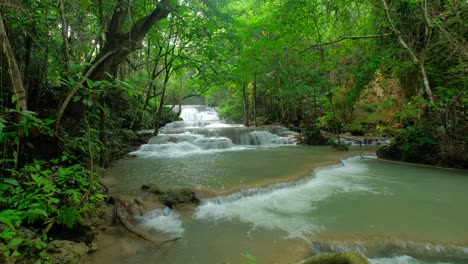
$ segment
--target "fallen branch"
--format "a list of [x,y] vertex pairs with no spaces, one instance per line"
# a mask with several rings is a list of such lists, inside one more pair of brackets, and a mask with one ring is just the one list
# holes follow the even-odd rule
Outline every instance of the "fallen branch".
[[380,38],[385,36],[392,35],[389,33],[385,33],[383,34],[374,35],[356,36],[343,36],[335,40],[332,40],[332,41],[315,44],[310,46],[304,50],[303,50],[298,53],[302,53],[307,52],[312,49],[316,47],[319,47],[333,44],[346,40],[354,40],[363,39]]
[[128,215],[128,205],[126,205],[125,201],[124,201],[119,198],[115,198],[115,214],[116,216],[127,230],[141,238],[154,243],[158,246],[162,244],[171,241],[166,241],[162,242],[150,235],[136,227],[136,226],[128,219],[132,217]]

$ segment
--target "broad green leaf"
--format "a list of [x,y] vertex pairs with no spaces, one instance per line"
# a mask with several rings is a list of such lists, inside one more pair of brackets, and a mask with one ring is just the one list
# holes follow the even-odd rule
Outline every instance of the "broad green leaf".
[[241,253],[241,257],[242,256],[247,259],[250,260],[255,261],[256,259],[254,256],[248,253]]
[[9,219],[5,217],[0,217],[0,223],[6,224],[7,225],[11,228],[13,228],[12,221]]
[[19,186],[19,182],[17,180],[10,178],[3,178],[4,183],[11,184],[9,185]]
[[42,209],[34,208],[36,209],[30,209],[26,212],[29,214],[37,215],[41,215],[45,217],[49,216],[48,215],[46,211]]
[[11,248],[14,247],[15,247],[21,244],[24,240],[24,238],[18,237],[16,238],[15,238],[9,241],[7,245],[7,247]]
[[84,11],[88,11],[88,9],[90,5],[90,0],[80,0],[80,8]]

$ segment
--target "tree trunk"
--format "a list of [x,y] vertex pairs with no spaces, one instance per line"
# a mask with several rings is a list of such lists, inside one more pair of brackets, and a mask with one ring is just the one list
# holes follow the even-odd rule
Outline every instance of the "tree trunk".
[[[157,6],[151,14],[137,21],[128,32],[124,33],[123,31],[127,13],[125,1],[120,1],[119,5],[114,12],[109,25],[106,35],[106,43],[89,67],[85,70],[85,74],[79,84],[75,85],[67,96],[57,112],[56,123],[56,130],[61,121],[63,115],[71,99],[81,86],[85,83],[86,79],[90,79],[95,81],[100,80],[110,80],[116,77],[117,73],[118,67],[126,58],[132,52],[142,48],[142,41],[153,25],[159,21],[167,17],[170,12],[169,0],[160,0]],[[79,124],[85,111],[84,105],[79,105],[71,117],[73,119],[66,126],[72,128]]]
[[27,110],[27,103],[26,94],[21,77],[21,74],[16,61],[14,54],[10,45],[9,41],[3,21],[2,15],[0,13],[0,46],[2,50],[3,57],[5,58],[6,63],[8,66],[8,71],[10,76],[12,87],[12,91],[15,96],[15,100],[18,105],[20,110],[24,111]]
[[247,86],[244,82],[242,89],[243,106],[244,110],[244,118],[243,122],[246,127],[249,127],[249,105],[247,95]]
[[[157,111],[155,115],[154,124],[154,129],[153,136],[157,136],[159,131],[162,114],[164,108],[165,98],[165,94],[170,77],[172,73],[172,64],[173,60],[172,57],[170,61],[168,64],[167,56],[168,58],[168,54],[166,54],[165,57],[166,66],[165,67],[165,76],[161,94],[160,103]],[[174,56],[173,52],[171,56]],[[174,52],[174,49],[171,51]]]
[[64,57],[64,64],[65,74],[64,72],[65,77],[68,77],[69,73],[70,59],[69,47],[68,38],[68,25],[65,16],[65,9],[64,5],[63,0],[59,0],[58,3],[59,10],[61,22],[62,32],[63,47]]
[[381,0],[386,16],[388,22],[391,30],[401,47],[407,51],[410,56],[413,63],[418,69],[421,76],[423,85],[424,91],[431,104],[435,104],[434,103],[432,92],[425,68],[424,64],[425,60],[425,53],[431,34],[431,28],[429,25],[427,14],[427,0],[425,3],[421,3],[421,7],[423,10],[425,23],[426,23],[425,41],[423,51],[419,59],[415,53],[402,38],[400,32],[397,30],[394,22],[390,15],[390,12],[387,4],[385,0]]
[[113,55],[109,57],[95,69],[89,78],[92,80],[109,80],[116,76],[118,67],[127,57],[130,53],[143,47],[142,42],[144,38],[153,25],[159,21],[167,17],[170,12],[169,0],[160,0],[157,6],[152,12],[152,13],[136,22],[129,31],[124,33],[123,30],[128,10],[125,3],[121,3],[116,9],[111,19],[106,36],[106,42],[100,53],[98,54],[93,63],[100,60],[103,56],[109,52],[113,52]]
[[254,76],[253,91],[253,113],[254,123],[256,127],[258,127],[257,118],[257,77],[256,72]]

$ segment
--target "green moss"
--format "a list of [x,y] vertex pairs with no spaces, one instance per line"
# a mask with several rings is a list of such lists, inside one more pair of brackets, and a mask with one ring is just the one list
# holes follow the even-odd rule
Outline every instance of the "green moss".
[[362,254],[353,252],[339,252],[337,253],[321,253],[313,256],[298,263],[299,264],[371,264]]

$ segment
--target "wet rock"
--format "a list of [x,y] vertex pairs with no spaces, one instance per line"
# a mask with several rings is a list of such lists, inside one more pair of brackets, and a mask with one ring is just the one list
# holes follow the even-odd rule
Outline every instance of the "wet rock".
[[313,256],[298,263],[299,264],[371,264],[362,254],[353,252],[338,252],[336,253],[321,253]]
[[36,233],[29,229],[24,227],[20,227],[20,228],[16,230],[17,234],[16,236],[32,240],[38,237],[38,235]]
[[[25,238],[31,240],[32,240],[38,237],[38,236],[35,232],[30,229],[21,226],[13,231],[17,234],[14,236],[19,237]],[[0,232],[4,231],[8,226],[4,224],[0,224]]]
[[55,240],[48,244],[47,249],[50,256],[51,263],[57,263],[63,264],[61,263],[74,264],[79,264],[83,263],[86,256],[89,250],[88,246],[83,243],[78,243],[70,241],[64,240]]
[[195,192],[188,188],[174,189],[161,189],[158,185],[153,184],[142,185],[141,189],[151,193],[156,196],[157,199],[163,204],[171,208],[175,205],[182,204],[199,204],[200,200],[196,196]]
[[349,150],[348,145],[340,141],[341,142],[335,143],[332,144],[332,148],[337,150],[340,151],[347,151]]

